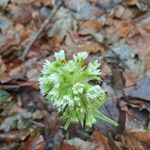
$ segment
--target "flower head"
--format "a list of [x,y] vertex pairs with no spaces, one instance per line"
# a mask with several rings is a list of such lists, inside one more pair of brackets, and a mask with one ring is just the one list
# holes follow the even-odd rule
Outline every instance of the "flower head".
[[97,60],[93,62],[90,62],[87,68],[87,69],[89,73],[89,74],[94,75],[100,75],[100,68],[99,70],[100,64],[98,62],[98,60]]
[[84,84],[82,84],[78,82],[77,83],[73,85],[72,89],[74,94],[84,93],[83,92],[84,88]]
[[[86,67],[84,64],[84,60],[88,57],[88,53],[86,52],[81,52],[76,55],[74,55],[72,60],[67,61],[66,59],[65,61],[65,54],[64,50],[59,51],[59,52],[54,54],[56,59],[54,62],[49,62],[51,61],[46,60],[43,66],[42,75],[39,79],[39,81],[41,92],[46,98],[46,100],[54,106],[58,111],[62,113],[62,117],[65,121],[66,123],[65,127],[67,127],[72,123],[79,123],[80,121],[81,125],[83,125],[85,120],[86,125],[91,127],[94,122],[95,122],[97,117],[100,112],[99,113],[99,108],[103,103],[105,100],[105,91],[99,86],[101,85],[94,85],[89,81],[98,80],[99,80],[100,76],[100,65],[98,61],[97,60],[88,64]],[[115,124],[116,123],[111,120],[105,116],[99,118],[103,119],[102,120]]]
[[64,50],[61,50],[59,53],[55,52],[54,55],[56,60],[61,61],[65,60],[65,54]]

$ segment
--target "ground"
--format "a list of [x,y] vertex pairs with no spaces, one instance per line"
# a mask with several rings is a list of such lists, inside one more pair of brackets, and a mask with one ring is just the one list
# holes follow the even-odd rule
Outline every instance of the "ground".
[[[150,0],[47,0],[1,0],[0,3],[0,150],[15,150],[19,149],[28,150],[58,150],[125,150],[150,150],[150,144],[150,57]],[[67,59],[71,59],[72,55],[82,51],[87,51],[89,55],[87,63],[92,61],[98,59],[101,64],[101,77],[103,81],[102,86],[107,91],[107,101],[99,110],[120,124],[117,128],[99,120],[93,125],[93,128],[87,131],[78,124],[73,125],[65,131],[63,124],[58,118],[58,113],[54,111],[52,107],[41,94],[39,88],[38,79],[41,74],[41,70],[43,63],[46,59],[53,61],[53,54],[62,49],[66,51]]]

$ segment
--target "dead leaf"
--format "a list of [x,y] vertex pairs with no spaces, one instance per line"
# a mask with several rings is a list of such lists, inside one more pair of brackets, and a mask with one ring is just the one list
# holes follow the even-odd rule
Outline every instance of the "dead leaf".
[[129,71],[124,71],[122,75],[123,75],[124,80],[125,84],[125,87],[128,87],[136,85],[137,82],[139,77],[138,76],[135,72]]
[[79,149],[72,145],[66,144],[68,143],[63,142],[62,144],[61,142],[59,149],[57,150],[79,150]]
[[111,141],[105,136],[100,132],[97,130],[96,130],[92,133],[91,137],[92,141],[97,143],[99,146],[99,147],[103,147],[104,150],[113,150],[111,149],[116,150],[117,150],[117,148],[113,142]]
[[133,134],[131,135],[139,141],[142,142],[147,145],[150,146],[150,141],[149,143],[150,139],[150,131],[145,131],[147,130],[142,131],[144,130],[132,129],[127,130],[127,132],[131,134]]
[[4,74],[0,74],[0,83],[2,83],[3,84],[8,82],[11,81],[11,77],[7,74],[9,73],[2,73]]
[[112,74],[111,68],[109,67],[106,61],[103,61],[101,64],[101,73],[102,77],[111,76]]
[[[65,145],[64,143],[63,147],[69,147],[70,149],[68,150],[103,150],[107,150],[105,149],[104,148],[103,144],[99,142],[99,143],[94,142],[92,141],[93,142],[89,141],[85,141],[79,138],[72,138],[74,139],[64,140]],[[61,148],[60,146],[60,150],[63,150]]]
[[133,37],[129,39],[128,38],[128,43],[133,49],[136,54],[138,54],[139,57],[142,58],[144,54],[145,54],[150,51],[150,42],[149,44],[150,38],[146,38],[139,35],[138,35],[134,37]]
[[104,46],[102,46],[102,45],[95,42],[90,41],[86,41],[85,43],[84,41],[84,44],[79,45],[79,50],[83,51],[84,50],[90,53],[104,52],[105,50]]
[[0,75],[6,71],[6,66],[3,61],[1,57],[1,54],[0,57]]
[[80,23],[79,28],[79,33],[80,35],[84,35],[93,34],[99,32],[101,28],[101,25],[99,21],[95,20],[87,20],[89,21],[82,22]]
[[27,7],[23,7],[18,10],[15,14],[13,18],[17,23],[25,24],[29,23],[32,19],[32,13],[30,8],[26,6]]
[[32,135],[34,136],[30,135],[30,137],[26,140],[28,141],[25,141],[22,145],[21,149],[24,150],[45,150],[46,146],[46,144],[43,138],[38,131],[34,131],[30,134],[34,134]]
[[[148,142],[150,139],[149,138],[149,133],[147,132],[143,133],[145,132],[141,133],[139,130],[139,135],[137,131],[136,134],[134,131],[133,133],[127,130],[128,131],[125,132],[121,135],[120,136],[121,140],[126,148],[130,149],[131,150],[149,150],[150,148],[149,142]],[[146,141],[146,143],[142,142],[145,141]],[[148,144],[147,146],[147,141],[148,143]],[[143,140],[142,138],[143,136]]]
[[54,35],[49,41],[49,43],[52,49],[59,49],[60,46],[63,39],[58,35]]
[[30,131],[26,131],[22,132],[23,131],[19,132],[21,131],[12,131],[5,133],[1,133],[0,136],[0,141],[3,142],[13,142],[24,141],[30,133]]
[[136,5],[139,1],[140,0],[127,0],[127,5]]

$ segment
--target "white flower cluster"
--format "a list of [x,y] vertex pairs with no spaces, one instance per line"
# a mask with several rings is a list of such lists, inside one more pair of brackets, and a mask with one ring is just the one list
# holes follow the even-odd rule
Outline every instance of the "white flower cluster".
[[94,100],[99,97],[102,93],[103,92],[104,92],[99,85],[94,85],[96,86],[91,86],[93,87],[89,88],[86,94],[86,98],[89,100]]
[[73,58],[75,62],[79,62],[84,60],[88,57],[88,53],[86,52],[81,52],[76,55],[73,55]]
[[89,74],[94,75],[100,75],[101,74],[100,71],[99,66],[100,68],[100,62],[99,64],[97,59],[96,61],[92,62],[90,62],[87,68],[87,69],[89,73]]
[[72,89],[74,94],[80,94],[78,93],[82,94],[84,89],[84,84],[82,84],[78,82],[77,83],[73,85]]
[[56,59],[56,60],[60,61],[65,60],[65,54],[64,50],[60,50],[60,52],[58,53],[55,52],[54,55]]
[[99,70],[100,65],[98,61],[90,62],[88,66],[84,66],[84,60],[88,57],[88,53],[87,52],[83,52],[79,53],[76,55],[74,55],[72,60],[67,61],[65,57],[65,53],[63,49],[59,52],[54,54],[56,61],[52,62],[46,60],[43,66],[42,75],[39,80],[39,81],[41,92],[46,98],[48,102],[52,104],[56,107],[59,112],[63,112],[63,113],[62,117],[66,120],[66,124],[69,125],[70,123],[79,122],[80,122],[82,126],[85,119],[85,114],[86,116],[86,125],[91,126],[96,120],[96,119],[99,109],[100,106],[105,99],[105,93],[103,89],[98,85],[93,85],[88,81],[96,80],[100,80],[100,68]]

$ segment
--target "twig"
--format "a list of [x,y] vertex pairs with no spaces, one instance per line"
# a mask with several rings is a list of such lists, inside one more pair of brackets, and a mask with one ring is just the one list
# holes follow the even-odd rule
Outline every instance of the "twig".
[[29,52],[33,44],[37,39],[48,24],[50,21],[52,17],[56,12],[60,6],[60,2],[56,7],[55,6],[52,12],[44,22],[39,29],[40,30],[38,30],[29,37],[29,42],[22,55],[20,58],[22,60],[24,60],[27,55]]

